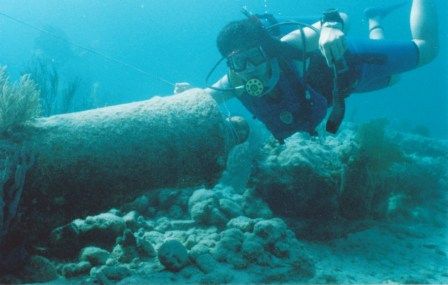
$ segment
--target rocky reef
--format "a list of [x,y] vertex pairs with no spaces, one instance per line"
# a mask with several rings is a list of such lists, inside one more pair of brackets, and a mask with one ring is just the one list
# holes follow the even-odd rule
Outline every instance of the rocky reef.
[[[296,134],[283,144],[268,140],[259,151],[253,152],[248,142],[235,148],[223,179],[214,187],[168,188],[148,191],[133,201],[96,215],[81,217],[53,230],[47,247],[35,249],[24,268],[19,272],[8,273],[0,280],[7,283],[58,282],[78,282],[88,284],[198,283],[205,284],[238,283],[368,283],[391,282],[442,283],[448,281],[448,276],[444,270],[448,264],[446,230],[448,171],[447,165],[448,151],[446,142],[409,134],[389,131],[383,121],[375,121],[359,127],[346,126],[338,136],[309,137],[303,134]],[[232,168],[251,169],[247,183],[235,183],[231,173],[239,173]],[[254,159],[237,160],[243,154]]]

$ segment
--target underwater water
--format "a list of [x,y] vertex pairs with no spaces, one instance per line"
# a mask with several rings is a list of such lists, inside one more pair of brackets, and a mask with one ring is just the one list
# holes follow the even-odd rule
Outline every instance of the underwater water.
[[[199,112],[190,116],[165,119],[157,116],[166,114],[157,103],[169,102],[176,82],[188,82],[197,87],[206,87],[205,78],[220,56],[216,47],[216,35],[227,22],[244,18],[242,6],[255,13],[271,13],[280,19],[310,16],[318,18],[327,8],[338,8],[350,16],[348,36],[366,38],[368,30],[362,11],[367,7],[389,5],[387,0],[344,1],[340,0],[216,0],[60,1],[3,0],[0,6],[0,65],[5,66],[12,82],[23,74],[34,72],[54,99],[41,99],[51,104],[42,107],[45,116],[75,112],[67,117],[39,121],[35,127],[40,131],[32,142],[39,145],[33,149],[40,154],[53,153],[47,168],[37,170],[19,159],[16,165],[28,165],[31,172],[24,190],[37,189],[44,199],[23,193],[28,213],[34,213],[37,219],[24,222],[37,235],[32,225],[38,220],[40,227],[47,223],[55,228],[49,244],[34,246],[31,259],[27,259],[24,269],[2,272],[1,267],[22,259],[0,254],[0,282],[12,283],[89,284],[216,283],[425,283],[448,283],[447,191],[448,187],[448,32],[443,28],[448,15],[448,1],[437,0],[439,23],[440,55],[428,65],[401,75],[398,83],[384,90],[352,95],[347,101],[346,121],[338,135],[313,138],[297,133],[282,146],[269,140],[266,129],[234,99],[220,109],[226,115],[243,115],[253,130],[249,141],[230,151],[216,139],[214,125],[220,123],[218,114],[210,113],[204,131],[194,129],[196,117],[203,120],[201,105],[197,109],[182,99],[173,99],[176,104],[185,104],[184,108],[172,109],[175,114]],[[410,39],[409,19],[410,3],[389,15],[383,22],[387,39]],[[173,135],[174,147],[157,146],[151,133],[143,135],[133,129],[144,130],[146,125],[161,127],[153,133]],[[89,137],[96,129],[94,118],[105,119],[99,130],[111,130],[111,135]],[[161,151],[146,164],[140,153],[154,149]],[[149,120],[125,120],[139,116],[144,109],[153,112]],[[152,98],[155,105],[119,105]],[[7,201],[7,183],[2,179],[0,202]],[[1,165],[15,161],[4,157],[11,149],[1,147]],[[226,71],[224,62],[211,77],[215,81]],[[64,228],[57,217],[71,217]],[[137,171],[150,166],[150,175]],[[94,114],[96,108],[116,106]],[[81,136],[70,129],[85,128]],[[227,165],[209,162],[227,160]],[[110,191],[110,201],[101,195]],[[55,129],[54,140],[46,139]],[[91,113],[75,113],[93,108]],[[66,138],[64,132],[75,136]],[[208,159],[196,160],[199,155]],[[27,228],[17,231],[27,233]]]
[[[0,34],[2,41],[0,48],[2,65],[8,65],[9,74],[21,74],[37,49],[42,48],[68,76],[80,78],[90,89],[94,83],[98,91],[97,105],[101,106],[145,99],[158,94],[171,94],[173,87],[157,78],[163,78],[172,83],[185,81],[197,86],[204,86],[207,73],[220,57],[215,46],[216,37],[221,27],[230,21],[242,18],[241,7],[246,6],[255,13],[268,12],[280,17],[295,17],[303,15],[318,15],[328,7],[337,7],[351,16],[349,36],[367,37],[367,24],[363,21],[362,12],[365,7],[391,4],[386,0],[346,1],[217,1],[212,4],[206,1],[137,1],[131,2],[105,1],[47,1],[43,4],[30,1],[6,1],[2,1],[2,12],[42,29],[54,29],[69,41],[132,65],[146,72],[147,76],[129,67],[109,61],[105,58],[59,41],[41,32],[2,16]],[[360,122],[379,117],[386,117],[401,127],[411,129],[418,125],[427,128],[432,136],[448,138],[447,100],[446,96],[448,59],[445,51],[448,37],[447,32],[440,28],[440,55],[432,64],[402,76],[400,84],[377,92],[352,96],[348,104],[348,118]],[[408,39],[410,35],[408,16],[409,6],[395,12],[384,21],[386,36],[392,39]],[[446,1],[438,1],[439,16],[442,28],[447,14]]]

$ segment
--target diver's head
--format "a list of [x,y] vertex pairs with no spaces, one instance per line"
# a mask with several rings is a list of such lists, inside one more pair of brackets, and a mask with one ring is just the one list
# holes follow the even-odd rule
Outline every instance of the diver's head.
[[243,19],[245,20],[235,21],[231,22],[222,29],[218,35],[217,40],[217,46],[219,51],[223,57],[227,57],[236,51],[241,51],[256,47],[264,45],[262,41],[265,36],[266,31],[259,22],[253,19]]
[[[279,77],[279,70],[275,52],[272,44],[275,40],[263,26],[257,18],[251,18],[229,23],[219,33],[217,39],[217,47],[223,58],[227,60],[227,65],[232,78],[238,77],[240,82],[238,88],[245,86],[246,90],[250,89],[249,85],[257,89],[256,96],[261,96],[273,88],[277,82]],[[246,83],[256,83],[254,86]]]
[[220,32],[217,38],[217,47],[222,56],[226,58],[228,67],[234,72],[241,73],[255,73],[256,71],[260,71],[262,65],[265,65],[269,58],[263,48],[263,39],[265,36],[266,31],[256,19],[245,19],[244,20],[229,22]]
[[250,18],[238,21],[234,21],[226,25],[220,32],[217,38],[217,47],[222,56],[227,59],[227,64],[230,70],[246,77],[261,75],[266,72],[268,66],[268,62],[271,58],[264,48],[267,31],[258,20]]

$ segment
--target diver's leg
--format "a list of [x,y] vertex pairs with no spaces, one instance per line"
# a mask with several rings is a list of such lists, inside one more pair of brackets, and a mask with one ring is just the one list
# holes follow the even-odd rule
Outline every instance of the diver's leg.
[[434,0],[413,0],[410,19],[411,30],[413,39],[419,50],[419,66],[426,64],[433,60],[438,55],[438,23],[436,6]]
[[[381,20],[397,9],[406,5],[409,1],[403,1],[399,3],[381,7],[374,7],[368,8],[364,10],[364,15],[368,20],[369,35],[369,39],[374,40],[381,40],[385,39],[384,29],[381,24]],[[391,76],[390,77],[388,85],[389,86],[393,85],[400,81],[400,75],[396,74]]]
[[[381,40],[385,39],[385,35],[383,26],[381,25],[381,21],[391,10],[390,8],[387,14],[383,11],[388,11],[384,9],[376,9],[380,11],[378,12],[382,12],[384,13],[377,13],[376,15],[372,13],[371,17],[368,18],[369,35],[369,39],[374,40]],[[388,86],[390,86],[394,85],[400,81],[400,75],[396,74],[398,75],[394,75],[390,76]],[[364,12],[366,16],[368,15],[367,10],[364,11]]]
[[374,17],[376,18],[370,18],[368,19],[369,35],[369,39],[376,40],[380,40],[385,38],[384,34],[384,30],[382,26],[381,27],[381,22],[379,17]]
[[364,16],[368,19],[369,33],[369,38],[373,40],[384,39],[384,30],[381,24],[381,20],[395,10],[407,4],[409,1],[401,1],[403,2],[382,7],[371,7],[364,10]]

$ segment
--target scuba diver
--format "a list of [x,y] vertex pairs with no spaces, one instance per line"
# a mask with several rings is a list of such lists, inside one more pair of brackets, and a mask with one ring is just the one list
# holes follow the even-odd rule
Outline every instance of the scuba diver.
[[[434,59],[438,52],[438,30],[437,13],[434,0],[413,0],[410,18],[412,40],[399,41],[385,40],[380,20],[403,4],[382,8],[373,8],[364,10],[369,24],[369,39],[349,39],[345,37],[346,15],[334,9],[326,11],[320,20],[311,25],[305,25],[295,22],[278,22],[271,14],[254,15],[244,11],[248,19],[231,22],[222,29],[217,38],[217,46],[222,58],[208,75],[206,81],[219,63],[225,59],[229,71],[219,81],[205,89],[219,104],[230,98],[235,97],[258,119],[262,122],[278,141],[282,142],[294,133],[300,131],[316,134],[315,128],[325,119],[328,107],[333,107],[326,123],[326,130],[331,133],[336,133],[344,117],[345,107],[344,99],[352,93],[368,92],[384,88],[393,83],[395,75],[411,70],[428,63]],[[186,83],[178,83],[177,92],[189,87]]]

